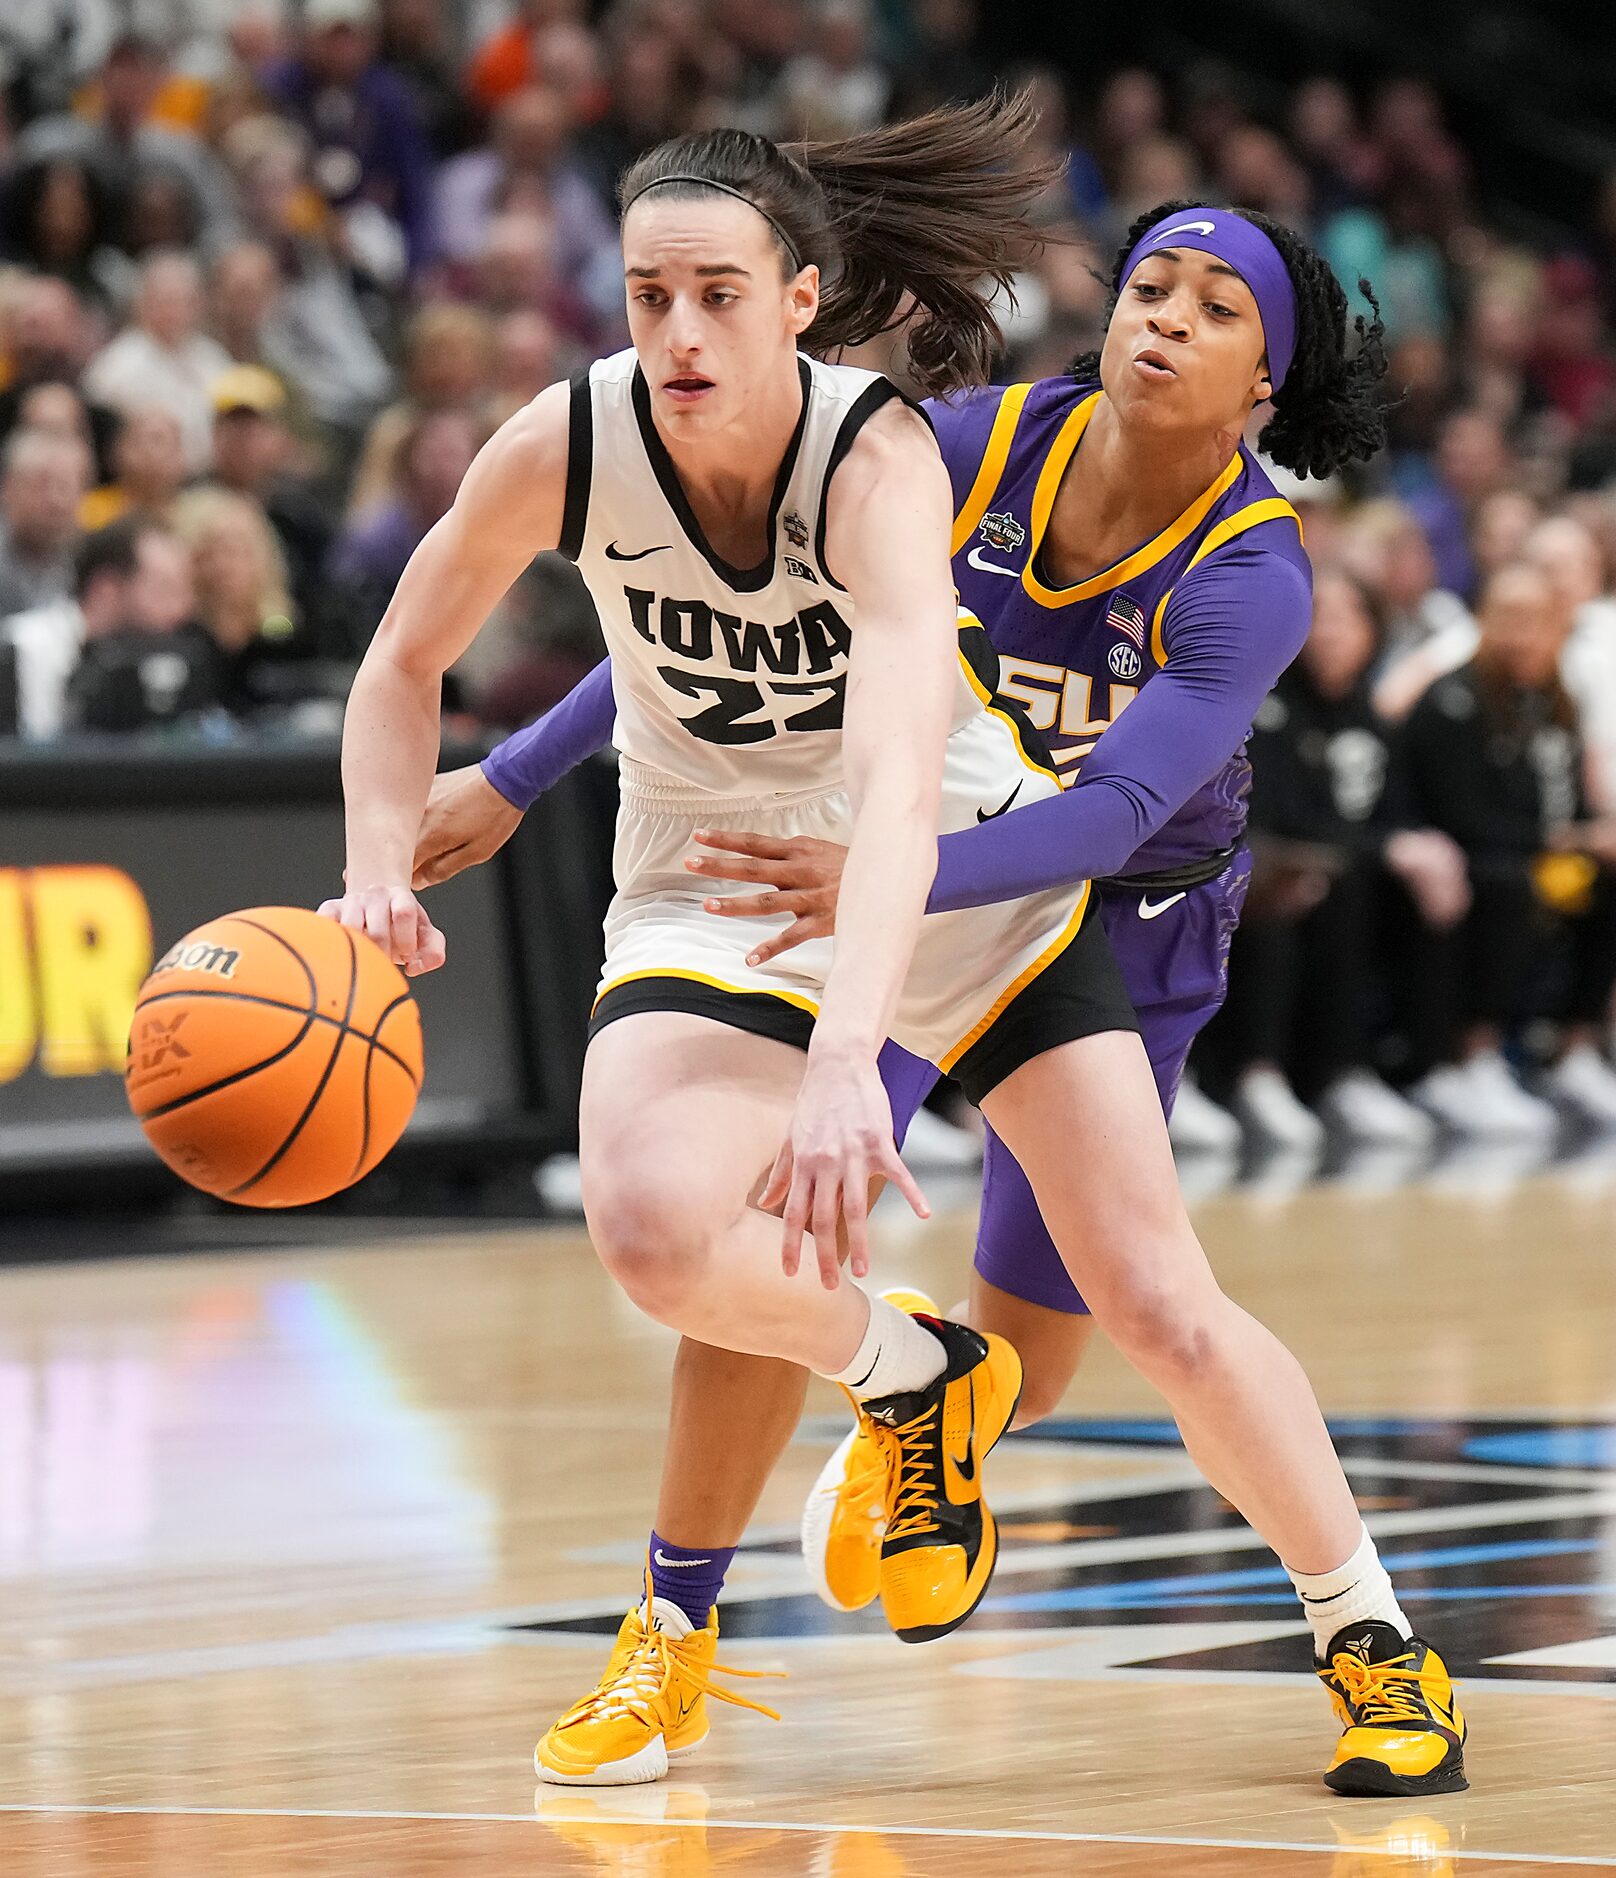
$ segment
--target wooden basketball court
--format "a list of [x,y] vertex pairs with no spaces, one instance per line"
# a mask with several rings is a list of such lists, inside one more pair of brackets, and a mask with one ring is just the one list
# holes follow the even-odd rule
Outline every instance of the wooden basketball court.
[[[1024,1878],[1164,1874],[1179,1878],[1433,1878],[1616,1866],[1616,1169],[1606,1160],[1509,1185],[1478,1169],[1391,1193],[1340,1185],[1220,1195],[1197,1212],[1227,1285],[1289,1340],[1312,1372],[1407,1608],[1456,1664],[1473,1724],[1470,1793],[1416,1804],[1336,1800],[1319,1782],[1334,1724],[1306,1668],[1302,1626],[1272,1559],[1197,1481],[1151,1393],[1100,1349],[1054,1424],[1000,1448],[989,1480],[1006,1542],[992,1597],[955,1638],[909,1649],[867,1615],[836,1620],[812,1598],[793,1552],[802,1495],[843,1424],[827,1389],[777,1479],[726,1592],[724,1662],[790,1672],[788,1682],[742,1685],[783,1709],[781,1723],[719,1707],[708,1746],[662,1786],[612,1791],[535,1788],[529,1752],[543,1725],[594,1681],[634,1583],[656,1479],[671,1342],[614,1294],[577,1231],[394,1235],[386,1244],[42,1264],[0,1273],[0,1873],[23,1878],[191,1878],[191,1874],[624,1874],[626,1878]],[[962,1293],[973,1213],[963,1199],[924,1231],[884,1210],[879,1276]]]

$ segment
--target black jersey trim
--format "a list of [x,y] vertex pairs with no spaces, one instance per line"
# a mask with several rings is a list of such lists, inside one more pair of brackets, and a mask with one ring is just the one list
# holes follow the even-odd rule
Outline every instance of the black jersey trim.
[[692,508],[652,417],[648,385],[638,364],[633,372],[631,397],[640,435],[658,484],[687,537],[715,573],[734,592],[758,592],[770,585],[775,573],[777,543],[776,528],[778,514],[795,467],[807,421],[812,385],[809,363],[799,355],[798,363],[802,402],[798,418],[775,480],[766,525],[768,548],[762,561],[750,570],[737,569],[711,547]]
[[878,378],[863,391],[846,412],[829,451],[822,480],[815,539],[816,559],[828,583],[840,592],[847,589],[830,570],[826,556],[826,543],[829,495],[834,474],[849,453],[859,433],[872,416],[895,398],[917,410],[931,429],[931,419],[889,379]]
[[576,561],[583,548],[592,479],[593,437],[592,394],[589,374],[585,372],[571,379],[568,427],[568,451],[563,514],[558,551],[569,560]]

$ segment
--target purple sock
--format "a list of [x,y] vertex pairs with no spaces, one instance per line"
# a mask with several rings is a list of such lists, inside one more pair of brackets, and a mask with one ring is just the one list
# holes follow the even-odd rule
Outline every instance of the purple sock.
[[736,1549],[732,1547],[685,1548],[665,1541],[653,1529],[648,1552],[653,1595],[676,1604],[697,1628],[704,1626],[721,1589]]

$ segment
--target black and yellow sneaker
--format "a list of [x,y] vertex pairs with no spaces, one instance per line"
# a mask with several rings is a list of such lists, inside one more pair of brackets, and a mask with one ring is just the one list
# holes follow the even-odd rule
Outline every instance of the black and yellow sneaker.
[[1417,1637],[1404,1638],[1394,1625],[1373,1621],[1346,1626],[1335,1635],[1316,1671],[1328,1690],[1344,1731],[1323,1780],[1337,1794],[1359,1796],[1422,1796],[1466,1790],[1463,1751],[1467,1731],[1446,1666],[1435,1650]]
[[917,1643],[946,1635],[970,1616],[987,1590],[996,1562],[998,1529],[982,1495],[982,1463],[1013,1419],[1022,1387],[1021,1359],[1006,1340],[953,1322],[915,1314],[944,1344],[947,1359],[942,1374],[925,1389],[864,1402],[861,1413],[885,1430],[891,1457],[889,1518],[881,1547],[880,1592],[887,1621],[902,1640]]

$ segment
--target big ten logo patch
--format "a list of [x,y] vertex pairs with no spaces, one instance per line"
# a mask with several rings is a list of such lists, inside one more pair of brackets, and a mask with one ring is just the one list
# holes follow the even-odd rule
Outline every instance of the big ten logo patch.
[[150,915],[141,889],[126,873],[108,866],[62,866],[27,869],[0,868],[0,1084],[15,1080],[35,1064],[46,1075],[60,1077],[123,1073],[135,997],[152,959]]

